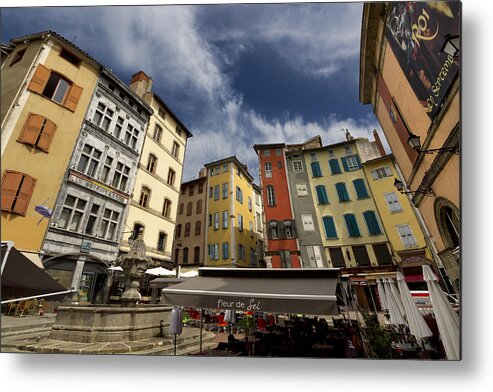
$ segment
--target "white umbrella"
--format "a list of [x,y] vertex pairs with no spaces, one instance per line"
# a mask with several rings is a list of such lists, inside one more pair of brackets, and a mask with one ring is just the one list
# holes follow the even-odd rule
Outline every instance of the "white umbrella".
[[198,276],[198,271],[194,270],[192,270],[187,272],[181,273],[178,275],[181,277],[194,277]]
[[390,286],[392,284],[389,278],[384,278],[383,281],[385,285],[386,300],[388,307],[390,318],[390,322],[395,325],[404,325],[406,324],[402,314],[397,304],[396,298],[395,298]]
[[423,265],[423,275],[424,279],[427,283],[429,293],[434,313],[441,339],[445,349],[447,359],[452,360],[458,360],[460,356],[459,318],[456,312],[455,312],[438,284],[438,280],[436,276],[428,265]]
[[179,336],[182,332],[182,312],[180,308],[178,307],[173,307],[171,314],[171,319],[170,323],[169,332],[170,334],[174,334],[174,355],[176,355],[177,334]]
[[236,320],[236,314],[234,310],[226,310],[225,312],[224,321],[228,323],[229,329],[231,334],[232,327],[232,324],[235,324]]
[[387,310],[388,310],[388,306],[386,302],[386,295],[385,290],[380,279],[377,278],[376,280],[377,284],[377,289],[381,305],[382,309]]
[[108,270],[123,271],[122,267],[120,266],[113,266],[113,265],[109,267]]
[[144,272],[147,274],[158,276],[175,276],[175,274],[174,272],[162,267],[156,267],[154,268],[148,269]]
[[394,283],[393,279],[389,278],[388,277],[388,281],[389,285],[392,295],[395,299],[400,312],[403,316],[405,314],[405,310],[403,305],[401,297]]
[[432,333],[425,321],[416,304],[413,298],[405,281],[403,274],[399,270],[397,273],[397,282],[405,312],[410,331],[417,339],[423,339],[421,338],[432,336]]

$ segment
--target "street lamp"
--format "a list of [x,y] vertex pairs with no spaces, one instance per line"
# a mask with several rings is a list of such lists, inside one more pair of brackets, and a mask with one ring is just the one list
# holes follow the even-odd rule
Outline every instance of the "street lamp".
[[445,53],[452,56],[452,57],[456,58],[459,56],[460,50],[460,39],[459,35],[454,35],[448,34],[445,36],[445,40],[443,45],[440,51],[441,53]]
[[455,154],[459,155],[458,146],[448,147],[433,149],[422,150],[421,147],[420,137],[412,133],[409,133],[408,143],[414,151],[430,154],[441,152],[451,152]]
[[404,191],[404,184],[399,179],[395,178],[394,183],[394,185],[398,191],[402,194],[422,194],[426,196],[434,196],[433,189],[429,188],[425,190],[407,191]]

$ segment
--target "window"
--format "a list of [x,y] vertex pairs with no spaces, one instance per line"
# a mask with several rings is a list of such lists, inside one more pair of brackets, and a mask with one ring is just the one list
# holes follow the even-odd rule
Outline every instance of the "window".
[[201,233],[201,221],[196,221],[195,224],[195,236],[199,236]]
[[340,247],[333,247],[329,248],[329,253],[333,268],[334,267],[339,268],[343,268],[346,266],[342,250]]
[[298,198],[299,197],[304,197],[308,196],[307,184],[296,184],[296,189]]
[[222,242],[222,259],[225,260],[229,259],[229,244],[228,242],[224,242],[223,244]]
[[175,131],[179,137],[180,135],[181,137],[182,131],[181,129],[180,126],[176,125],[175,130]]
[[115,127],[114,134],[115,138],[120,139],[122,132],[124,121],[123,117],[117,117],[117,121],[115,125]]
[[78,231],[86,206],[87,202],[83,200],[70,195],[67,195],[64,203],[62,209],[60,217],[58,221],[58,225],[60,228],[67,229],[73,231]]
[[281,148],[277,148],[276,150],[275,148],[275,155],[277,156],[281,156],[282,154],[282,150]]
[[228,171],[228,164],[224,164],[223,167],[222,173],[223,171],[223,173],[227,173]]
[[328,150],[328,154],[329,158],[333,158],[335,155],[333,150]]
[[227,210],[222,212],[222,228],[224,229],[228,228],[228,212]]
[[374,244],[372,245],[377,261],[379,265],[392,265],[393,263],[392,257],[389,251],[387,244],[383,243],[384,244]]
[[203,193],[203,189],[204,185],[205,184],[202,183],[198,184],[198,194],[202,194]]
[[220,221],[220,214],[219,212],[215,212],[214,215],[214,230],[218,230],[219,229]]
[[162,215],[167,218],[170,218],[171,210],[171,200],[166,198],[164,200],[163,206]]
[[182,185],[181,190],[181,194],[184,195],[186,194],[186,191],[187,187]]
[[175,234],[176,238],[180,238],[181,236],[182,226],[181,224],[177,224],[175,230]]
[[214,200],[219,200],[220,196],[220,185],[215,185],[214,188]]
[[209,251],[209,256],[210,260],[218,260],[219,258],[219,244],[210,244],[208,245]]
[[293,172],[295,173],[299,173],[303,172],[303,164],[301,160],[295,160],[297,161],[293,161]]
[[278,169],[282,169],[282,162],[281,161],[277,161],[277,165]]
[[295,228],[294,230],[295,221],[293,220],[285,220],[283,223],[284,227],[285,237],[287,238],[291,238],[295,236]]
[[66,108],[74,112],[76,108],[83,90],[81,87],[73,84],[60,75],[39,64],[27,88],[31,91],[37,93],[62,105]]
[[263,154],[264,156],[265,157],[269,157],[270,155],[270,150],[264,150]]
[[107,183],[109,180],[109,173],[110,173],[113,161],[113,158],[106,156],[105,161],[101,175],[101,176],[100,180],[105,183]]
[[22,50],[17,51],[13,56],[12,60],[9,66],[12,66],[17,63],[21,61],[26,51],[26,49],[22,49]]
[[310,156],[311,161],[317,161],[317,157],[315,153],[311,153]]
[[382,179],[383,178],[390,177],[394,174],[392,174],[392,170],[388,167],[381,167],[383,168],[378,168],[372,171],[372,176],[374,180]]
[[369,232],[370,235],[375,235],[382,234],[381,230],[379,225],[374,211],[367,211],[363,213]]
[[316,162],[311,162],[312,176],[313,177],[322,177],[322,175],[319,162],[315,161]]
[[303,225],[303,230],[306,231],[314,231],[315,229],[313,220],[313,216],[310,214],[301,214],[302,221]]
[[191,216],[192,215],[193,207],[193,202],[188,202],[187,205],[187,210],[186,214],[187,216]]
[[416,240],[409,225],[407,224],[403,224],[405,225],[398,225],[396,226],[404,246],[408,248],[416,247],[417,245]]
[[177,142],[173,142],[172,153],[172,155],[176,158],[178,158],[179,153],[179,149],[180,147],[178,143]]
[[208,217],[208,226],[211,227],[212,227],[212,214],[209,214]]
[[384,196],[387,203],[389,209],[391,213],[396,213],[401,212],[403,211],[401,206],[399,202],[397,194],[395,192],[391,192],[389,193],[385,193]]
[[369,256],[365,245],[360,245],[362,246],[353,246],[352,248],[356,263],[359,266],[370,266],[371,264]]
[[139,201],[139,205],[145,208],[147,208],[149,204],[150,195],[151,191],[148,187],[143,186],[141,192]]
[[238,214],[238,230],[241,231],[243,230],[243,218],[242,214]]
[[259,206],[260,206],[260,194],[256,192],[255,193],[255,204]]
[[168,176],[167,179],[167,183],[168,185],[172,186],[174,185],[175,177],[176,173],[175,172],[172,168],[169,168]]
[[88,218],[84,232],[85,234],[93,236],[92,235],[94,234],[94,230],[96,226],[96,223],[99,213],[100,206],[96,204],[93,204],[91,208],[90,214]]
[[250,248],[250,265],[252,266],[256,266],[257,264],[257,259],[256,252],[254,248]]
[[29,113],[22,130],[17,140],[22,143],[31,145],[40,149],[45,152],[49,152],[49,148],[53,139],[55,133],[56,127],[55,123],[48,119],[40,115]]
[[322,257],[319,246],[307,246],[306,248],[308,253],[309,263],[310,267],[315,268],[324,268],[324,265]]
[[267,191],[267,202],[268,206],[274,206],[275,204],[275,195],[274,188],[271,184],[266,187]]
[[107,132],[111,123],[114,112],[105,105],[100,102],[99,102],[97,106],[93,120],[93,123],[97,126],[101,128]]
[[223,183],[222,186],[222,197],[223,199],[228,198],[228,183]]
[[150,153],[148,160],[147,166],[146,168],[149,172],[154,173],[157,165],[157,159],[155,155],[151,154]]
[[209,196],[208,194],[209,198],[212,198],[213,194],[213,187],[211,187],[213,186],[209,187]]
[[157,124],[156,124],[154,128],[154,131],[152,135],[152,140],[153,138],[156,142],[160,143],[161,141],[163,130],[161,126]]
[[281,268],[292,268],[291,258],[290,251],[288,250],[280,250],[279,253],[281,261]]
[[210,176],[214,176],[214,169],[212,168],[209,170]]
[[157,249],[158,252],[164,252],[165,250],[166,243],[167,239],[167,234],[163,232],[159,232],[158,236]]
[[122,163],[118,161],[115,171],[112,182],[112,186],[121,190],[124,191],[126,190],[126,186],[128,182],[128,178],[130,170],[130,168]]
[[253,237],[254,236],[253,229],[253,222],[249,221],[249,229],[250,237]]
[[334,158],[329,160],[329,166],[331,170],[331,174],[337,174],[342,173],[339,163],[338,159]]
[[193,262],[197,264],[200,263],[200,248],[201,247],[198,246],[194,247],[194,257]]
[[356,192],[357,198],[358,199],[362,199],[369,198],[369,196],[366,188],[365,183],[363,179],[357,179],[352,181]]
[[198,200],[196,206],[196,214],[201,214],[202,210],[202,200]]
[[344,216],[345,220],[348,231],[349,237],[361,237],[360,233],[355,216],[352,214],[347,214],[345,215]]
[[346,172],[356,170],[360,168],[361,166],[360,160],[358,155],[354,155],[352,156],[342,157],[341,159],[344,169]]
[[63,58],[74,65],[78,67],[79,67],[81,63],[81,59],[80,59],[76,56],[64,48],[62,48],[60,55]]
[[278,222],[276,221],[270,221],[269,224],[269,229],[270,227],[269,233],[271,237],[271,239],[278,239],[279,237]]
[[189,190],[189,196],[193,196],[194,194],[194,185],[190,185]]
[[166,118],[166,111],[161,107],[160,106],[158,110],[158,114],[164,121]]
[[216,166],[214,169],[214,173],[215,175],[219,175],[221,170],[220,166]]
[[323,185],[318,185],[317,187],[316,185],[316,190],[318,201],[318,203],[322,205],[325,204],[329,204],[329,202],[325,186]]
[[238,255],[237,260],[241,261],[245,261],[246,257],[245,252],[245,247],[241,244],[239,244],[238,247]]
[[188,247],[184,247],[183,250],[183,257],[182,264],[187,264],[188,262],[188,257],[189,249]]
[[119,218],[119,213],[110,209],[105,208],[100,226],[99,234],[98,234],[100,238],[103,238],[114,241],[115,239],[116,230]]
[[259,212],[256,212],[256,219],[257,227],[257,231],[262,232],[262,221],[261,216]]
[[191,228],[191,224],[192,223],[188,222],[186,223],[185,224],[184,233],[184,237],[189,237],[190,235]]
[[252,211],[252,200],[250,196],[248,196],[248,207],[249,211]]
[[241,189],[238,185],[236,188],[236,200],[242,204],[243,202],[243,194]]
[[180,215],[182,215],[184,211],[184,203],[180,203],[178,213]]
[[90,177],[95,177],[96,170],[98,166],[99,161],[102,154],[100,151],[89,145],[85,144],[82,151],[77,167],[78,171],[85,174]]
[[341,202],[345,202],[350,201],[349,195],[347,191],[345,183],[338,183],[336,185],[335,184],[338,195],[339,201]]
[[137,142],[139,134],[139,130],[130,124],[127,124],[127,128],[125,132],[125,134],[124,143],[131,148],[135,150],[137,145]]
[[265,177],[268,178],[272,178],[272,164],[270,162],[266,162],[264,166],[265,166]]
[[326,239],[331,239],[338,238],[335,226],[333,217],[331,216],[325,216],[322,218],[325,234]]
[[352,153],[352,151],[351,146],[346,145],[345,148],[345,154],[348,155]]

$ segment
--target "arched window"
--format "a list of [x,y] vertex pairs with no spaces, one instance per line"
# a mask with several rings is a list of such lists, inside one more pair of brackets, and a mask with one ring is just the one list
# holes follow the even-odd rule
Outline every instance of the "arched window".
[[196,209],[196,214],[198,214],[202,213],[202,200],[198,200],[197,202]]
[[274,188],[272,185],[268,185],[267,188],[267,204],[270,206],[274,206],[275,204],[275,195]]
[[170,200],[166,198],[164,200],[162,215],[167,218],[169,218],[171,213],[171,200]]
[[149,172],[154,173],[155,173],[156,168],[157,164],[157,158],[155,155],[151,154],[149,154],[147,166],[146,168]]
[[181,236],[182,226],[181,224],[177,224],[175,230],[175,234],[176,238],[180,238]]
[[151,191],[148,187],[144,186],[143,185],[141,192],[139,201],[139,205],[143,207],[148,207]]
[[195,224],[195,236],[197,236],[201,234],[201,221],[197,221]]
[[167,238],[167,234],[164,232],[159,232],[158,238],[157,249],[158,252],[164,252],[165,250]]
[[191,224],[192,223],[188,222],[185,224],[184,237],[188,237],[190,236],[190,232]]
[[201,247],[198,246],[194,247],[194,260],[193,258],[194,263],[200,263],[200,248]]
[[435,203],[435,217],[439,231],[445,246],[454,249],[460,246],[460,218],[459,211],[456,206],[449,201],[443,198],[438,198]]
[[186,215],[188,216],[191,216],[192,214],[193,206],[193,202],[188,202],[187,207],[187,211]]
[[183,258],[182,262],[183,264],[187,264],[188,262],[188,257],[189,249],[190,248],[187,247],[183,248]]

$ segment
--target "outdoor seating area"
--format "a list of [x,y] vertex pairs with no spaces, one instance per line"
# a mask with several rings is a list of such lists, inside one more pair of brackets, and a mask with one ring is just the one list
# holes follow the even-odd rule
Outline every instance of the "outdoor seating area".
[[29,315],[37,315],[42,314],[44,307],[44,300],[33,299],[31,300],[24,300],[16,302],[11,302],[6,305],[5,312],[2,308],[2,313],[9,316],[21,317]]

